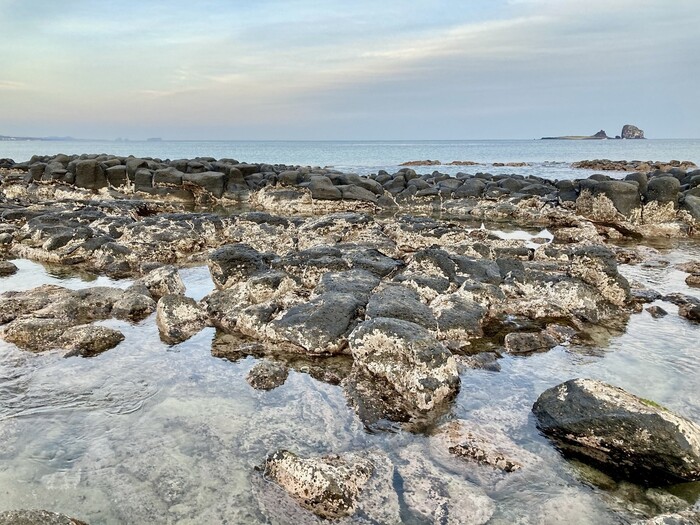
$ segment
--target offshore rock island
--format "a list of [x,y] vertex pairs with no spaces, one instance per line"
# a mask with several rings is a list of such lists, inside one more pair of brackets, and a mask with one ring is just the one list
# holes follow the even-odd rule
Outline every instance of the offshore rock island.
[[[372,448],[326,454],[302,454],[282,448],[268,452],[249,473],[251,496],[267,523],[401,523],[406,515],[426,523],[488,523],[498,508],[486,489],[543,468],[543,459],[506,433],[449,417],[455,400],[475,370],[498,373],[503,355],[525,359],[569,344],[592,349],[625,329],[633,317],[658,299],[676,306],[675,316],[692,325],[700,323],[700,299],[683,292],[662,293],[629,280],[620,271],[620,264],[640,265],[655,257],[649,248],[630,244],[645,238],[690,239],[700,232],[700,171],[692,162],[652,162],[618,180],[600,173],[572,181],[517,175],[418,173],[410,167],[363,176],[327,168],[253,163],[207,157],[174,160],[96,155],[34,156],[29,162],[0,161],[0,272],[9,277],[18,269],[10,260],[29,260],[132,281],[128,287],[92,286],[78,290],[52,284],[0,295],[0,337],[24,351],[86,358],[120,350],[126,328],[101,324],[112,319],[147,327],[169,346],[186,342],[206,328],[215,329],[210,355],[233,362],[256,359],[246,379],[263,397],[299,374],[339,389],[357,421],[372,434],[422,435],[426,438],[391,450]],[[599,380],[576,379],[544,390],[532,409],[540,429],[558,450],[611,476],[608,484],[634,493],[635,510],[634,518],[696,515],[683,500],[658,497],[657,487],[700,480],[700,426],[657,405]],[[199,300],[189,296],[180,270],[206,265],[215,289]],[[687,263],[688,286],[700,281],[700,265]],[[144,473],[128,462],[122,469],[136,480]],[[64,516],[50,515],[59,523],[78,523]],[[22,510],[0,520],[20,519]],[[253,519],[239,508],[241,522]],[[516,227],[518,236],[500,230]],[[591,161],[596,167],[612,161]]]
[[589,136],[580,136],[578,135],[564,136],[542,137],[542,140],[594,140],[617,139],[644,139],[644,131],[635,126],[630,124],[624,125],[620,134],[610,138],[605,131],[601,130],[594,134]]

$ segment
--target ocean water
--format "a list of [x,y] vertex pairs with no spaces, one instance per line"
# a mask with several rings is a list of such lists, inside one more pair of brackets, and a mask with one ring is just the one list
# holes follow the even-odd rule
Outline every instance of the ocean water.
[[[121,330],[127,338],[115,348],[93,358],[63,358],[60,352],[32,354],[0,340],[0,511],[19,508],[44,508],[68,514],[93,524],[148,523],[203,523],[264,524],[270,522],[258,510],[254,469],[272,451],[283,448],[305,455],[379,450],[399,464],[407,451],[480,487],[494,500],[497,510],[489,524],[628,524],[636,517],[660,511],[653,502],[674,494],[692,505],[700,495],[700,482],[651,493],[631,484],[616,484],[579,464],[566,461],[538,431],[530,407],[544,389],[575,377],[589,377],[611,382],[700,422],[698,339],[700,327],[678,317],[672,304],[657,302],[670,312],[666,318],[653,319],[646,311],[632,316],[625,333],[602,333],[598,347],[563,346],[533,356],[503,356],[500,371],[462,370],[462,387],[448,417],[467,421],[469,425],[505,433],[537,461],[536,466],[505,476],[436,454],[427,436],[405,432],[368,432],[350,407],[341,387],[315,379],[306,367],[295,363],[285,384],[269,392],[253,391],[244,378],[257,361],[252,356],[231,361],[216,357],[215,349],[226,343],[209,327],[188,341],[171,347],[159,340],[154,315],[138,323],[110,320],[98,323]],[[682,240],[657,246],[660,251],[653,264],[620,267],[628,278],[666,292],[692,293],[674,265],[700,257],[699,244]],[[108,282],[92,274],[57,273],[54,268],[18,259],[19,274],[1,280],[4,289],[54,284],[75,288],[101,284],[125,285],[129,282]],[[188,295],[199,300],[214,287],[206,266],[181,269]]]
[[[401,163],[414,160],[469,161],[484,163],[484,166],[440,166],[415,168],[421,173],[429,173],[436,169],[446,173],[487,171],[493,173],[510,173],[533,174],[553,179],[558,178],[587,177],[590,171],[570,169],[571,162],[590,159],[675,161],[688,160],[700,165],[700,139],[648,139],[644,140],[561,141],[557,140],[473,140],[449,141],[218,141],[96,142],[83,141],[67,142],[18,142],[0,141],[0,158],[11,158],[18,162],[29,160],[32,155],[98,153],[141,156],[165,159],[188,158],[203,156],[218,158],[234,158],[240,161],[319,166],[331,166],[341,170],[365,174],[381,169],[396,170]],[[521,168],[506,167],[496,168],[491,163],[526,162],[531,165]]]

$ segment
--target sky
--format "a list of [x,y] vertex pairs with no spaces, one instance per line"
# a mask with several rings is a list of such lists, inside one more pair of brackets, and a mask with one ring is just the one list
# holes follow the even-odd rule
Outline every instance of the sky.
[[81,138],[281,140],[360,140],[534,138],[546,135],[593,134],[601,128],[614,137],[626,123],[638,125],[651,138],[700,138],[700,1],[696,0],[279,0],[0,0],[0,135],[46,136],[67,135]]

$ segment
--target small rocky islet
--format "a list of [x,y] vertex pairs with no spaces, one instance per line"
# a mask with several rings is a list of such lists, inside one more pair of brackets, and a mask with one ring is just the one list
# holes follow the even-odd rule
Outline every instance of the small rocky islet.
[[[285,382],[290,370],[299,365],[315,378],[341,387],[351,407],[368,430],[425,434],[447,459],[506,478],[536,466],[539,459],[506,436],[449,418],[450,407],[469,368],[497,369],[501,354],[526,356],[571,343],[594,346],[596,329],[624,330],[630,316],[660,297],[676,306],[688,323],[700,323],[700,300],[690,295],[635,288],[618,272],[618,263],[643,263],[646,252],[616,241],[696,236],[700,225],[700,170],[689,162],[585,161],[579,168],[630,172],[620,180],[601,173],[577,180],[556,181],[516,175],[418,173],[410,167],[365,177],[326,168],[241,163],[233,159],[198,158],[172,161],[103,155],[60,155],[19,162],[0,160],[0,224],[1,276],[11,276],[17,269],[9,260],[24,259],[84,269],[133,282],[127,289],[99,286],[76,291],[53,285],[0,295],[1,338],[29,352],[62,351],[64,355],[90,357],[114,348],[125,338],[118,330],[93,323],[112,318],[138,322],[154,314],[162,341],[178,345],[208,326],[218,329],[214,354],[234,361],[248,355],[260,359],[247,378],[253,388],[269,392]],[[496,504],[480,487],[408,450],[396,464],[380,450],[360,450],[306,458],[284,448],[268,455],[250,475],[261,513],[271,522],[400,523],[407,513],[421,523],[488,523]],[[539,429],[563,455],[590,465],[617,479],[652,488],[700,480],[700,426],[610,384],[579,377],[544,391],[532,408]],[[216,289],[198,302],[188,296],[178,268],[207,264]],[[0,523],[74,523],[79,521],[41,511],[13,511],[0,514]],[[649,518],[648,523],[698,523],[698,513],[688,506]],[[541,233],[513,237],[497,230],[498,225]],[[697,264],[684,264],[690,285],[700,274]],[[395,488],[395,479],[402,479],[402,493]]]

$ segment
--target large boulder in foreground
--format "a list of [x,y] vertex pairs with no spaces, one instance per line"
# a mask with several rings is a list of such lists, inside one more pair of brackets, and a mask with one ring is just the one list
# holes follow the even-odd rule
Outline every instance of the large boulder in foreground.
[[364,322],[353,331],[349,338],[350,348],[356,364],[389,384],[406,401],[420,411],[430,411],[442,402],[454,396],[459,388],[459,379],[456,361],[448,349],[433,336],[428,330],[417,324],[397,319],[379,317]]
[[619,388],[592,379],[574,379],[545,391],[534,404],[533,411],[538,420],[538,426],[545,435],[554,441],[562,453],[592,464],[616,477],[647,485],[656,485],[700,480],[700,426],[661,407],[654,403],[635,396]]

